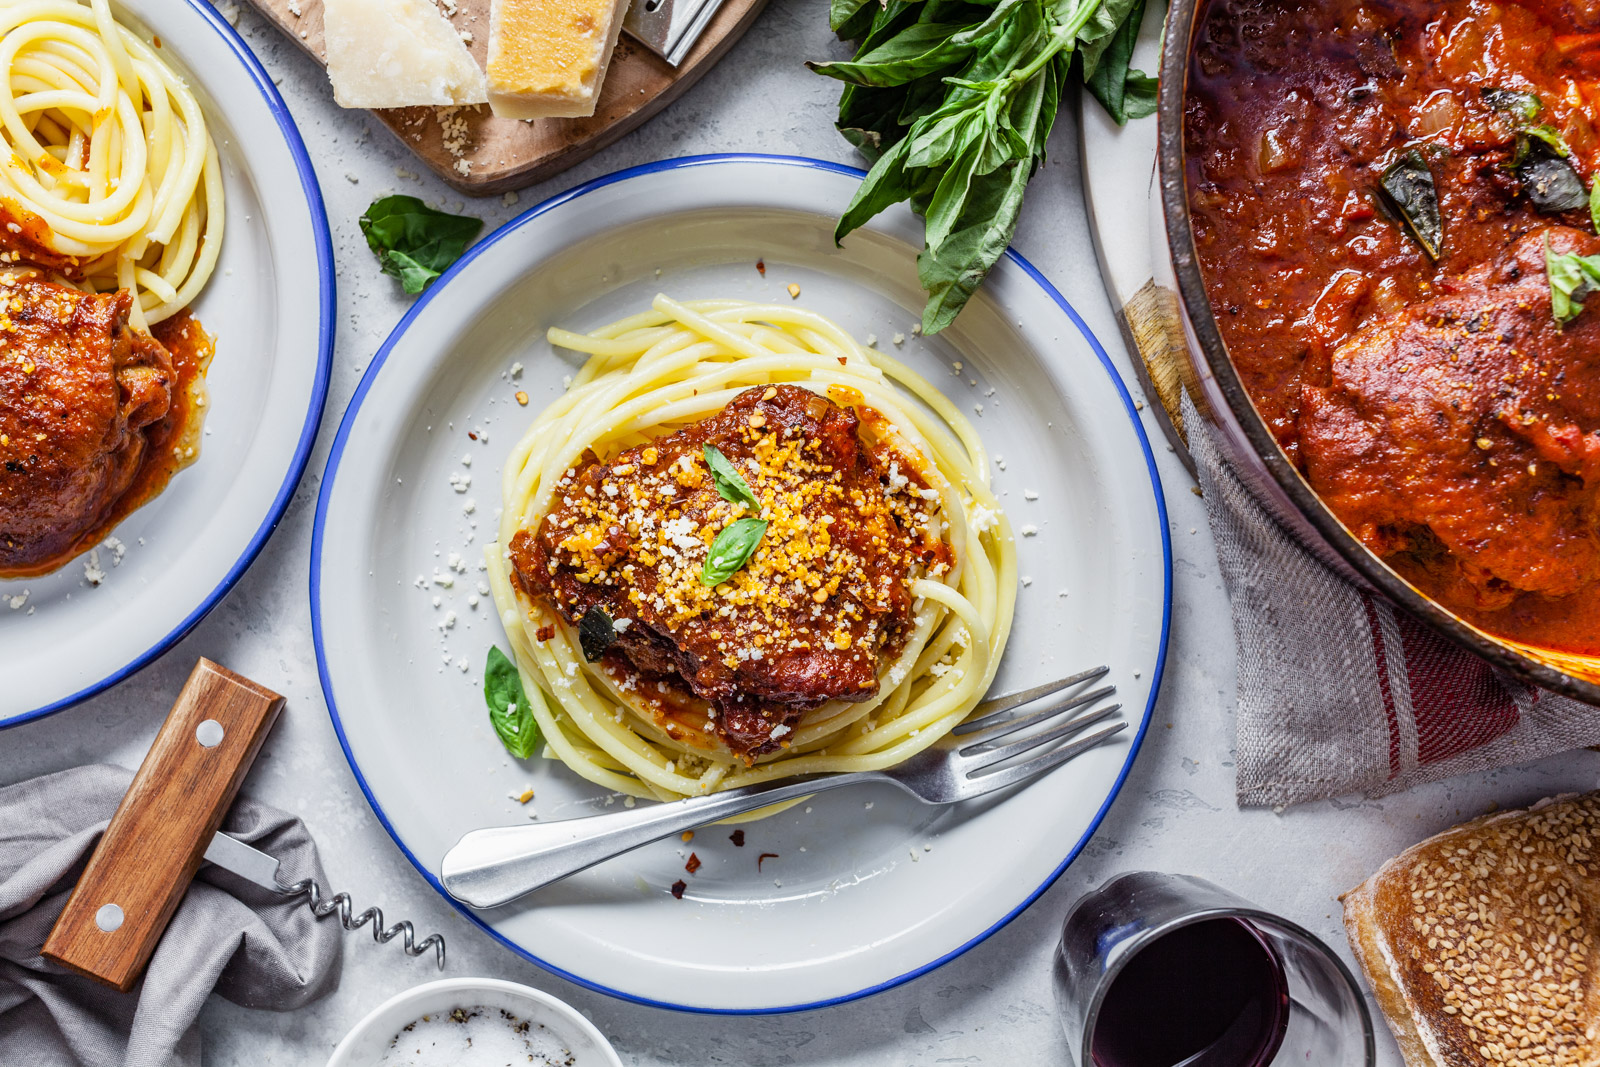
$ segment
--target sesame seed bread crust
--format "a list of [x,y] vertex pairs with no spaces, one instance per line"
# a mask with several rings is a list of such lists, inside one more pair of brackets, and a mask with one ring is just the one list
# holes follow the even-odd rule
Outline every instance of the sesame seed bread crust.
[[1577,1067],[1600,1065],[1600,995],[1590,969],[1600,903],[1595,843],[1600,839],[1600,792],[1542,802],[1532,808],[1483,816],[1420,843],[1389,862],[1345,898],[1345,923],[1352,946],[1409,1067],[1468,1067],[1506,1063]]

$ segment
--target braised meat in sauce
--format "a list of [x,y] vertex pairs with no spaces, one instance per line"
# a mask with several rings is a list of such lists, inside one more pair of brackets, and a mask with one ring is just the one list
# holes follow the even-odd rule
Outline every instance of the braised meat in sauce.
[[1600,300],[1563,326],[1554,318],[1546,255],[1600,253],[1587,203],[1600,142],[1593,123],[1600,104],[1600,5],[1528,0],[1521,4],[1463,0],[1214,0],[1203,14],[1190,62],[1184,133],[1194,234],[1213,312],[1248,392],[1283,448],[1353,533],[1421,589],[1485,630],[1523,642],[1583,654],[1600,653]]
[[[508,546],[517,584],[574,626],[598,608],[612,624],[614,642],[604,653],[615,678],[643,704],[661,706],[657,721],[673,736],[685,737],[671,711],[689,697],[703,713],[715,738],[745,760],[786,747],[803,714],[830,701],[863,701],[878,694],[880,671],[902,645],[913,619],[912,580],[949,569],[952,554],[939,535],[938,498],[895,450],[863,433],[860,394],[827,397],[795,385],[750,388],[704,420],[603,461],[591,455],[564,476],[537,531],[521,530]],[[708,555],[718,533],[739,520],[757,517],[747,505],[726,498],[709,463],[707,445],[719,450],[759,501],[766,528],[748,561],[713,587],[701,580]]]
[[165,345],[127,324],[132,297],[128,290],[92,295],[24,273],[0,275],[0,578],[46,573],[95,543],[126,510],[122,504],[139,482],[154,450],[174,439],[175,398],[184,384]]

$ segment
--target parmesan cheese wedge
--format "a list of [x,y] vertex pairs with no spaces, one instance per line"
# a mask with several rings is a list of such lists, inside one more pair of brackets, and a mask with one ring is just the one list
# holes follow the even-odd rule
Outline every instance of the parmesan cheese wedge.
[[520,119],[548,117],[581,117],[593,115],[607,67],[615,47],[629,0],[492,0],[487,70],[488,101],[495,115]]
[[448,106],[487,102],[485,77],[454,28],[431,0],[324,0],[324,27],[327,67],[337,103],[346,108],[388,108],[410,106]]

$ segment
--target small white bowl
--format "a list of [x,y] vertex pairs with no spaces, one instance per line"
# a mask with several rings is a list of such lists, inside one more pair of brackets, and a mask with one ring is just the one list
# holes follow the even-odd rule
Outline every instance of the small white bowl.
[[458,978],[424,984],[396,995],[364,1017],[336,1047],[326,1067],[376,1067],[399,1030],[419,1018],[460,1008],[480,1006],[503,1009],[535,1023],[544,1025],[566,1045],[576,1058],[577,1067],[622,1067],[621,1061],[602,1033],[573,1007],[542,991],[512,982],[483,978]]

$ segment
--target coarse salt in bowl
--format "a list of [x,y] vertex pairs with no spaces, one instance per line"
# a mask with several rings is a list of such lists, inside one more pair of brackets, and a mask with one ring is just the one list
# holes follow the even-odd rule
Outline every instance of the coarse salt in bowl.
[[536,1067],[579,1067],[622,1067],[620,1059],[600,1031],[575,1009],[545,992],[512,982],[483,978],[463,978],[435,981],[398,994],[364,1017],[336,1047],[327,1067],[477,1067],[496,1067],[507,1058],[495,1053],[515,1051]]

